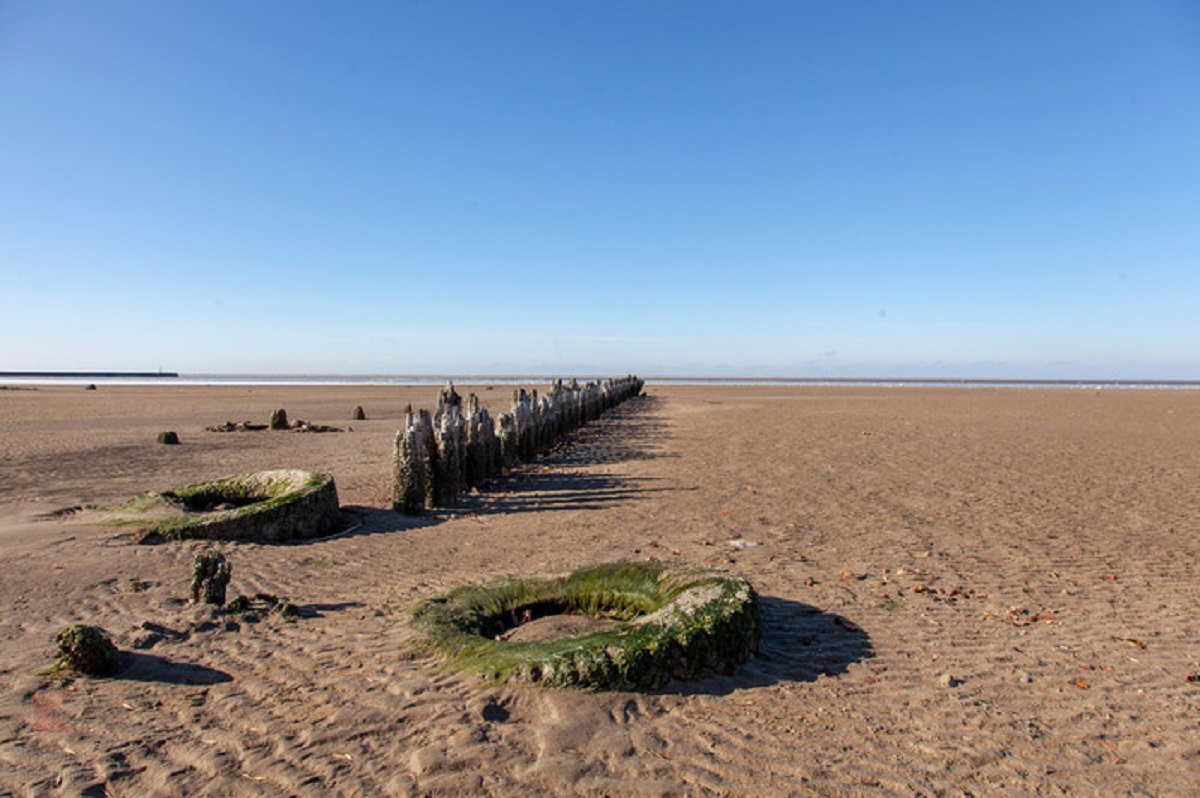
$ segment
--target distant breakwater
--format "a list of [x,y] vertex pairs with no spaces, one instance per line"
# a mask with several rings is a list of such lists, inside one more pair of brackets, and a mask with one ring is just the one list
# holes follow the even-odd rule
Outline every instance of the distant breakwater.
[[168,378],[172,379],[180,377],[177,372],[121,372],[99,371],[58,372],[22,371],[0,371],[0,379],[149,379]]
[[411,406],[406,407],[404,427],[397,432],[394,445],[392,500],[394,509],[408,515],[418,515],[427,507],[452,507],[462,491],[549,450],[569,433],[600,416],[604,411],[640,394],[645,383],[635,376],[579,384],[575,379],[566,384],[556,379],[549,393],[539,398],[538,391],[514,390],[511,412],[500,413],[495,421],[473,393],[469,395],[464,413],[463,400],[449,381],[439,394],[436,412],[431,415],[427,409],[414,412]]

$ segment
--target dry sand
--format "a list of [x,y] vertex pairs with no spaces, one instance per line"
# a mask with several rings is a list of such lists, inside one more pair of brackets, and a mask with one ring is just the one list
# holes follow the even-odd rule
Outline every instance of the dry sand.
[[[470,498],[457,510],[409,520],[386,510],[391,444],[403,403],[433,404],[431,387],[49,387],[0,395],[0,794],[180,795],[493,794],[661,795],[1070,794],[1196,795],[1200,782],[1200,392],[890,388],[650,387],[560,450]],[[748,577],[761,593],[766,630],[761,654],[736,672],[652,693],[585,693],[487,685],[439,671],[431,659],[404,661],[406,605],[437,591],[502,574],[556,571],[603,561],[646,558],[708,562]],[[280,594],[302,607],[302,619],[236,623],[184,603],[197,543],[140,546],[97,524],[96,510],[42,518],[61,508],[113,504],[143,491],[273,466],[332,471],[353,533],[299,545],[220,544],[233,564],[232,592]],[[118,676],[58,683],[38,674],[54,661],[54,633],[75,621],[105,626],[124,651]],[[203,432],[226,419],[263,421],[279,405],[295,418],[354,429],[323,434]],[[480,392],[496,410],[508,402],[508,387]],[[155,445],[156,432],[178,431],[182,446]],[[367,421],[348,421],[355,404],[365,405]]]

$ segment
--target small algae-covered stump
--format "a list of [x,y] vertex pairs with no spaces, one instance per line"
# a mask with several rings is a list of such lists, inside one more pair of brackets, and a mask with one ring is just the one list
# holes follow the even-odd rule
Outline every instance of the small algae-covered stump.
[[77,625],[61,630],[55,638],[61,656],[55,668],[68,668],[79,673],[90,675],[102,675],[110,673],[116,666],[117,650],[106,633],[96,626]]
[[227,586],[231,576],[231,567],[222,553],[213,549],[197,553],[194,564],[190,595],[192,603],[202,603],[223,606],[226,601]]
[[158,434],[157,439],[157,444],[170,445],[178,445],[180,442],[177,433],[173,431],[166,431]]
[[242,540],[267,542],[324,536],[335,531],[340,524],[340,513],[335,483],[331,475],[299,470],[275,470],[238,475],[190,485],[161,493],[144,495],[116,509],[108,523],[113,526],[134,526],[147,533],[156,533],[169,540],[198,539]]
[[[672,678],[693,679],[715,672],[729,673],[757,650],[761,631],[757,594],[746,580],[727,573],[685,564],[649,563],[617,563],[584,568],[562,576],[535,578],[510,578],[479,586],[466,586],[419,603],[413,611],[413,625],[424,634],[426,644],[446,658],[451,668],[472,671],[490,679],[526,681],[549,686],[591,689],[657,689]],[[545,639],[514,641],[506,639],[518,625],[555,615],[575,615],[611,621],[600,628]]]
[[352,420],[365,420],[366,418],[365,412],[362,406],[358,404],[354,409],[351,416]]
[[272,412],[268,425],[271,430],[286,430],[290,428],[286,410],[281,408]]

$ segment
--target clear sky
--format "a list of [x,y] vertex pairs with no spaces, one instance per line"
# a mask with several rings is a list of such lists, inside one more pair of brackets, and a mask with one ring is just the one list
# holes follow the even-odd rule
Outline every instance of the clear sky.
[[629,0],[526,2],[222,2],[80,2],[0,0],[0,370],[102,369],[288,373],[619,373],[705,375],[1200,378],[1200,4],[1193,1],[726,2]]

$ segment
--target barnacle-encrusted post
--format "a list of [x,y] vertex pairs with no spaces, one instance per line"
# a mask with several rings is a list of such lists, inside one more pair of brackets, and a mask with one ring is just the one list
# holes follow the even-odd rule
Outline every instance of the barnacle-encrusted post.
[[407,515],[419,515],[425,507],[426,493],[427,469],[421,431],[418,426],[419,420],[414,417],[411,405],[405,408],[405,426],[397,433],[394,445],[394,452],[392,496],[393,508]]
[[437,433],[437,445],[439,457],[434,473],[434,506],[450,507],[456,503],[459,491],[464,482],[463,466],[464,462],[465,436],[464,422],[461,410],[461,403],[454,404],[447,402],[440,415]]
[[453,385],[452,381],[448,380],[446,386],[439,393],[436,412],[434,418],[434,423],[440,426],[441,418],[446,411],[450,408],[458,408],[461,412],[462,404],[462,397],[456,391]]
[[502,467],[508,469],[514,468],[519,461],[519,445],[517,433],[516,418],[513,413],[501,413],[498,418],[498,435]]
[[523,389],[514,392],[514,396],[512,412],[516,421],[516,428],[518,443],[518,459],[523,462],[530,462],[533,458],[535,446],[534,441],[534,416],[530,394]]
[[427,507],[436,506],[436,496],[437,488],[435,484],[440,466],[440,457],[438,449],[437,436],[432,416],[428,410],[422,409],[417,412],[416,421],[416,426],[421,456],[424,466],[424,476],[425,503]]
[[464,475],[466,485],[477,485],[495,474],[495,458],[493,452],[495,437],[494,423],[487,410],[481,407],[478,397],[473,393],[468,396],[468,413],[466,434]]

